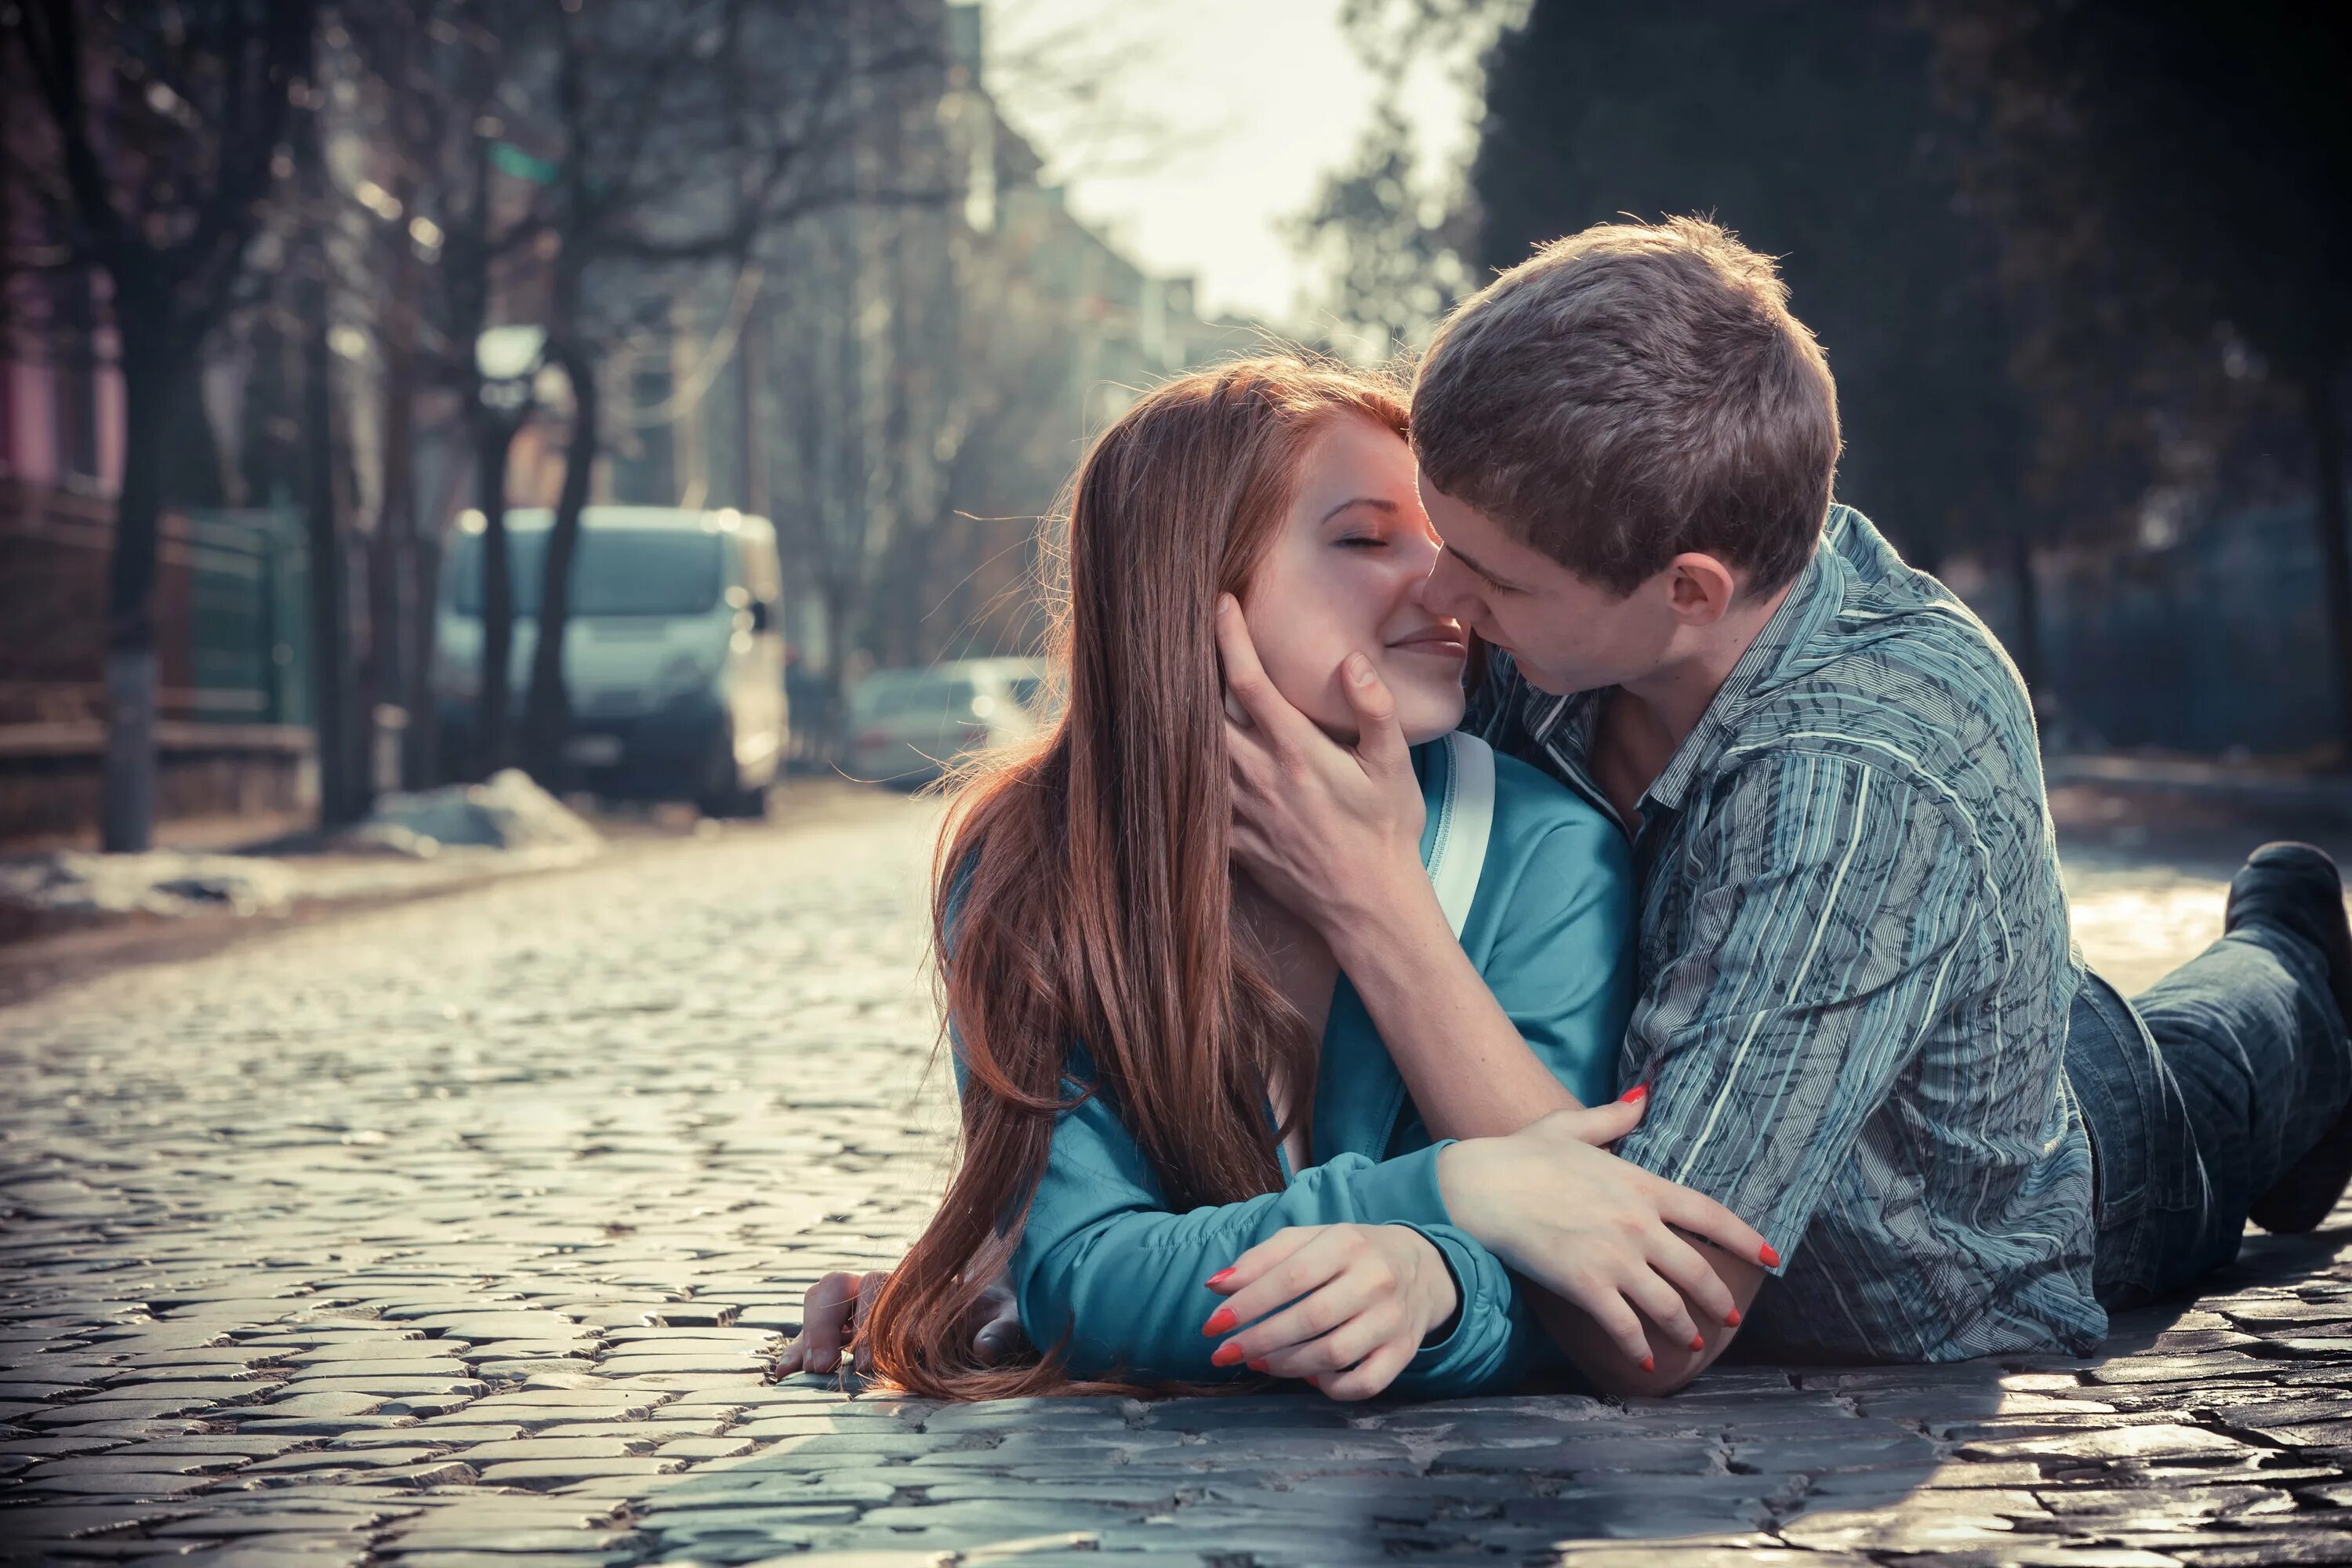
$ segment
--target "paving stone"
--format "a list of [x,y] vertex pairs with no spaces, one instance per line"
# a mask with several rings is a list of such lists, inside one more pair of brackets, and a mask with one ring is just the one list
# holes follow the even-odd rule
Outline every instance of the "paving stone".
[[537,1436],[475,1445],[460,1451],[471,1462],[541,1458],[557,1459],[638,1456],[652,1453],[658,1440],[649,1434],[635,1437],[554,1438]]
[[325,1384],[332,1386],[366,1388],[375,1384],[398,1387],[440,1386],[455,1381],[473,1382],[467,1362],[444,1357],[362,1359],[303,1364],[292,1369],[288,1386],[299,1387],[307,1384]]
[[493,1441],[520,1436],[524,1428],[515,1424],[492,1424],[437,1425],[432,1422],[404,1421],[388,1424],[384,1428],[341,1433],[331,1438],[331,1447],[355,1447],[419,1444],[460,1445]]
[[18,1478],[12,1483],[11,1495],[37,1495],[41,1494],[122,1497],[139,1499],[171,1497],[202,1489],[214,1483],[210,1475],[184,1475],[173,1473],[118,1471],[102,1475],[69,1475]]
[[682,1468],[681,1461],[647,1457],[627,1458],[512,1459],[476,1467],[484,1483],[543,1488],[570,1482],[621,1477],[640,1478],[674,1473]]
[[2200,1427],[2161,1425],[2022,1437],[1970,1445],[1961,1449],[1961,1457],[2000,1458],[2030,1456],[2086,1460],[2189,1458],[2235,1461],[2252,1458],[2252,1451],[2238,1439]]
[[655,1451],[659,1458],[699,1460],[732,1457],[751,1451],[757,1445],[749,1439],[709,1436],[694,1436],[669,1439],[661,1443]]

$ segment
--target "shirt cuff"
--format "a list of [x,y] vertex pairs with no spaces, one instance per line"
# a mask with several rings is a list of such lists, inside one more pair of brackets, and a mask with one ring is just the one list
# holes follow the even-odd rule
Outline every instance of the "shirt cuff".
[[1464,1348],[1466,1337],[1485,1331],[1485,1320],[1494,1306],[1482,1287],[1476,1244],[1454,1226],[1407,1226],[1430,1242],[1444,1261],[1456,1292],[1456,1307],[1441,1337],[1423,1342],[1407,1369],[1425,1374],[1445,1363]]

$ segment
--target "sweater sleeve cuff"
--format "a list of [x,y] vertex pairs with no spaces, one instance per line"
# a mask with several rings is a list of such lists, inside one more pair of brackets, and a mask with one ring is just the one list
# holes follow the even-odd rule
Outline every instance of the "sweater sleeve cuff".
[[1451,1227],[1453,1223],[1443,1198],[1438,1175],[1438,1155],[1453,1140],[1445,1140],[1408,1154],[1386,1160],[1351,1174],[1349,1184],[1359,1213],[1379,1222],[1405,1224],[1424,1231],[1434,1226]]
[[1492,1255],[1456,1227],[1444,1225],[1412,1227],[1436,1248],[1452,1276],[1458,1298],[1453,1321],[1443,1336],[1422,1344],[1405,1371],[1421,1378],[1442,1380],[1449,1370],[1458,1373],[1471,1364],[1492,1363],[1511,1337],[1513,1294],[1507,1275]]

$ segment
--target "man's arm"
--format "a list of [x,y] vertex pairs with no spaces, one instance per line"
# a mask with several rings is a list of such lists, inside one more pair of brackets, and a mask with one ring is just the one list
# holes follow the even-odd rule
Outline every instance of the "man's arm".
[[[1696,877],[1681,952],[1654,977],[1633,1011],[1628,1055],[1643,1062],[1654,1109],[1617,1146],[1619,1155],[1664,1179],[1713,1197],[1754,1224],[1780,1250],[1765,1258],[1769,1271],[1784,1271],[1827,1187],[1932,1026],[1979,992],[1987,954],[2000,939],[1997,905],[1970,836],[1916,782],[1843,755],[1776,751],[1751,759],[1720,786],[1679,863]],[[1520,1135],[1516,1165],[1494,1155],[1444,1187],[1457,1221],[1539,1284],[1576,1277],[1578,1239],[1541,1197],[1575,1173],[1576,1151],[1530,1152]],[[1744,1265],[1711,1257],[1716,1272],[1739,1297]],[[1583,1363],[1574,1324],[1555,1327],[1563,1348]],[[1659,1354],[1656,1382],[1666,1383],[1671,1362]]]

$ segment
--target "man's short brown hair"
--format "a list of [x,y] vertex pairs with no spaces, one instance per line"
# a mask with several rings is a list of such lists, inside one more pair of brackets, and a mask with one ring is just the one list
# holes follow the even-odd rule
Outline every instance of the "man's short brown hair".
[[1612,223],[1549,244],[1464,303],[1441,328],[1420,369],[1412,405],[1412,434],[1424,477],[1438,491],[1479,510],[1579,575],[1624,595],[1683,552],[1705,552],[1748,574],[1750,590],[1769,594],[1794,578],[1809,559],[1825,521],[1840,441],[1833,384],[1819,344],[1788,310],[1787,290],[1771,262],[1710,221],[1676,217],[1659,224]]

